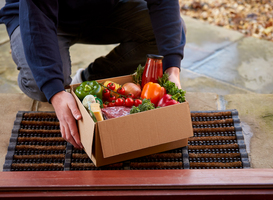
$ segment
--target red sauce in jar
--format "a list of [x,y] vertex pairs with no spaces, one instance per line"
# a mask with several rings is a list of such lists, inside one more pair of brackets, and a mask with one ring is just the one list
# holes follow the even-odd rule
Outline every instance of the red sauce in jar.
[[148,54],[147,56],[147,60],[145,66],[142,77],[142,82],[141,87],[143,88],[145,84],[149,82],[158,83],[157,79],[159,78],[157,77],[162,77],[163,73],[162,60],[164,57],[160,55]]

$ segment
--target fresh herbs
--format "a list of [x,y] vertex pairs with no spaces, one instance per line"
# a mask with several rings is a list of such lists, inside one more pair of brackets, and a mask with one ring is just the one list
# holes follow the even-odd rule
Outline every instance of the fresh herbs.
[[169,76],[166,72],[161,76],[163,77],[158,77],[158,79],[157,80],[160,85],[163,86],[165,82],[166,83],[168,80]]
[[141,66],[141,63],[137,68],[137,69],[133,75],[132,74],[133,78],[133,82],[138,85],[138,84],[141,85],[143,70],[144,72],[144,66]]
[[181,103],[184,102],[185,102],[185,94],[187,92],[181,89],[177,89],[179,88],[175,85],[176,84],[168,80],[168,76],[169,77],[167,73],[164,73],[162,77],[158,79],[159,84],[166,89],[167,93],[168,94],[172,95],[172,98],[177,101]]
[[155,109],[153,102],[152,104],[151,101],[148,99],[143,99],[142,102],[143,103],[137,106],[137,107],[135,106],[134,105],[130,111],[130,114],[137,113],[149,110]]

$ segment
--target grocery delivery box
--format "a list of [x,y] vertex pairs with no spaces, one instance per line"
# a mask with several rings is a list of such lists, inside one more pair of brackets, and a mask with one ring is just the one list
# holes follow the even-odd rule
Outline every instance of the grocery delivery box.
[[[191,120],[191,116],[188,102],[186,102],[169,106],[129,115],[117,118],[109,119],[94,123],[88,112],[77,97],[74,92],[79,83],[74,85],[71,85],[71,92],[76,100],[79,109],[82,115],[82,119],[78,121],[78,127],[82,144],[86,153],[97,167],[127,160],[169,150],[186,146],[188,142],[188,137],[193,136],[193,132]],[[128,75],[114,78],[108,78],[107,80],[123,85],[128,82],[132,82],[132,76]],[[103,83],[107,79],[97,81]]]

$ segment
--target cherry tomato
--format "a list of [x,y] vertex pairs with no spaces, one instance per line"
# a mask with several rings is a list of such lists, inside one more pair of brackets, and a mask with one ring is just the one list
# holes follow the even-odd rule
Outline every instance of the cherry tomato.
[[111,90],[115,90],[115,84],[111,82],[112,83],[110,83],[106,86]]
[[125,106],[130,107],[132,107],[134,104],[134,100],[133,99],[129,97],[129,99],[128,97],[125,101]]
[[131,98],[134,99],[135,97],[135,95],[131,93],[130,93],[126,96]]
[[111,101],[113,102],[109,102],[108,107],[112,107],[115,106],[115,101]]
[[125,106],[125,100],[127,100],[123,97],[119,97],[123,100],[123,106]]
[[115,96],[111,94],[110,93],[110,97],[108,98],[110,102],[115,101],[116,100],[116,96]]
[[115,100],[115,105],[118,106],[123,106],[124,102],[124,99],[120,98],[119,98]]
[[105,88],[103,91],[103,96],[105,99],[109,99],[110,95],[110,91],[109,90]]
[[142,100],[140,99],[136,99],[134,102],[134,106],[136,106],[136,107],[141,104],[142,104]]
[[125,89],[123,87],[119,87],[121,88],[118,88],[117,92],[122,95],[126,94],[125,93]]

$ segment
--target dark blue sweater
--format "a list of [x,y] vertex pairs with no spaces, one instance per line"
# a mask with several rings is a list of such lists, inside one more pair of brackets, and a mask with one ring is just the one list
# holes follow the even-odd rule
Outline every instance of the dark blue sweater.
[[[107,17],[107,14],[112,10],[119,0],[54,0],[48,0],[44,1],[40,0],[6,0],[6,5],[0,11],[0,23],[5,23],[9,36],[20,23],[20,28],[25,52],[26,58],[37,84],[40,89],[46,96],[49,101],[54,94],[64,90],[63,84],[62,63],[59,51],[57,37],[57,26],[75,27],[94,16]],[[180,67],[180,62],[183,57],[183,53],[185,42],[185,35],[182,27],[180,14],[178,0],[145,0],[147,3],[160,54],[164,56],[163,63],[163,70],[173,66]],[[103,11],[96,9],[96,4],[101,8],[103,4]]]

